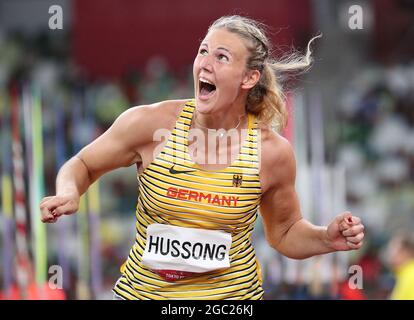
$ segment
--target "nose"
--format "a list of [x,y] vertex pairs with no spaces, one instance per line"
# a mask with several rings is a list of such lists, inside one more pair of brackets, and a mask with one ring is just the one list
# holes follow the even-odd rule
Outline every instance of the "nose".
[[200,69],[210,72],[212,72],[212,58],[210,54],[208,54],[201,57],[199,67],[200,65]]

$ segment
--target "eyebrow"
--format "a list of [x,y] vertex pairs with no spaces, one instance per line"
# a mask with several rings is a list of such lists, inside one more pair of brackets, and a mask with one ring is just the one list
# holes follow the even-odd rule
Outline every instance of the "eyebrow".
[[[219,49],[223,50],[227,52],[231,55],[233,55],[231,51],[226,48],[222,47],[218,47],[217,49]],[[208,49],[208,44],[204,42],[200,44],[203,45],[207,47]]]

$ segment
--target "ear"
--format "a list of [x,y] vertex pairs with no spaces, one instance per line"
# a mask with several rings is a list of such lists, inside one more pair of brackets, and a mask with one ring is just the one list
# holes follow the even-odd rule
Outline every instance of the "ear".
[[241,84],[241,88],[244,89],[250,89],[254,87],[259,80],[261,75],[261,73],[257,70],[247,70],[244,76]]

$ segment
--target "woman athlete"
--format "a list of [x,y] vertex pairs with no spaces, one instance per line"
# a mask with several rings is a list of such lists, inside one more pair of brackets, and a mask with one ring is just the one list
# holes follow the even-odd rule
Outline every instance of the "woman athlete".
[[298,56],[282,61],[272,60],[270,44],[260,24],[248,18],[237,16],[227,16],[219,19],[211,25],[199,48],[193,67],[195,99],[168,101],[131,108],[120,115],[109,129],[63,165],[56,178],[56,195],[44,198],[40,205],[43,222],[54,223],[60,216],[72,214],[78,210],[80,197],[94,181],[107,172],[122,167],[137,165],[139,189],[136,211],[136,238],[126,261],[121,268],[121,275],[113,290],[118,299],[262,299],[263,295],[261,273],[250,238],[259,211],[262,217],[266,238],[270,246],[287,257],[301,259],[332,252],[359,249],[363,244],[364,228],[360,219],[349,212],[340,213],[328,226],[316,226],[303,218],[295,189],[295,159],[291,144],[273,129],[274,125],[282,129],[286,123],[287,113],[281,89],[275,74],[307,68],[310,64],[309,44],[306,56]]

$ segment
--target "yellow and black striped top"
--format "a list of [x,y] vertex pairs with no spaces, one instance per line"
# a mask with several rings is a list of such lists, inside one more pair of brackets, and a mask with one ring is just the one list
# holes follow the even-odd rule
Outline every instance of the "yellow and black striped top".
[[[263,295],[261,272],[251,241],[251,236],[257,216],[257,210],[260,202],[261,192],[259,176],[258,139],[257,121],[252,114],[248,114],[248,129],[246,138],[243,142],[238,155],[231,165],[222,170],[212,171],[203,170],[190,157],[188,147],[188,136],[192,118],[195,108],[195,101],[186,102],[163,149],[139,176],[139,194],[136,212],[136,238],[127,260],[121,268],[122,275],[113,289],[114,293],[123,299],[261,299]],[[171,282],[167,281],[141,263],[146,243],[146,228],[152,224],[165,224],[182,227],[224,231],[231,234],[232,240],[229,254],[230,268],[200,274]],[[168,192],[172,187],[174,190],[185,189],[181,197],[172,197]],[[170,173],[172,166],[176,170],[185,171],[179,174]],[[201,192],[212,196],[197,197]]]

